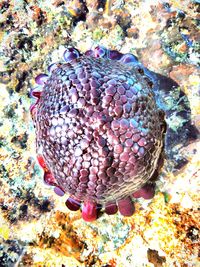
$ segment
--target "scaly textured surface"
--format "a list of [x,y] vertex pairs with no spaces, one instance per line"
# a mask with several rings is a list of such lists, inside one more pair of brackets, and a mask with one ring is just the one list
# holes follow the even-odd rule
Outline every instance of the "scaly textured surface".
[[130,195],[136,190],[141,188],[154,172],[161,152],[163,141],[163,119],[155,102],[152,89],[148,83],[148,78],[141,74],[138,68],[117,61],[83,56],[68,63],[57,65],[44,84],[34,117],[37,133],[37,142],[38,152],[43,155],[49,169],[62,189],[80,200],[92,200],[102,204],[111,201],[119,200]]

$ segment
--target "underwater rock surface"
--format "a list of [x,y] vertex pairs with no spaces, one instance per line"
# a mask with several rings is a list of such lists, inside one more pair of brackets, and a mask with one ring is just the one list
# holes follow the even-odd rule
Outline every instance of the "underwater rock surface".
[[[1,118],[0,129],[0,266],[147,266],[197,266],[199,261],[198,255],[199,247],[199,156],[200,145],[198,140],[199,118],[199,50],[197,43],[197,30],[198,2],[185,0],[180,4],[176,1],[142,1],[81,1],[77,0],[61,1],[33,1],[25,2],[1,1],[0,6],[0,114]],[[50,62],[58,61],[68,46],[77,47],[82,53],[98,45],[125,53],[133,53],[145,67],[163,77],[162,82],[168,85],[163,102],[169,115],[167,122],[171,128],[163,166],[156,182],[156,193],[153,201],[144,201],[140,199],[136,202],[134,215],[126,218],[118,214],[110,216],[104,214],[95,222],[87,223],[82,220],[80,211],[72,212],[67,210],[64,198],[56,196],[51,188],[43,184],[42,177],[43,173],[36,160],[35,135],[29,109],[31,102],[30,93],[34,83],[33,77],[45,71]],[[175,87],[169,85],[167,78],[174,81]]]

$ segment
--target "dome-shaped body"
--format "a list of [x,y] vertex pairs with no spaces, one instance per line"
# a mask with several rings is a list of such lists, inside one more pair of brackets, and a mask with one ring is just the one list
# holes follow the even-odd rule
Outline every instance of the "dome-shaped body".
[[121,60],[112,60],[108,58],[97,58],[86,55],[77,56],[65,63],[55,64],[45,81],[33,116],[36,128],[37,144],[38,153],[42,155],[48,169],[56,180],[56,184],[65,192],[69,192],[72,197],[81,201],[86,201],[104,204],[126,198],[139,189],[150,179],[156,168],[163,144],[163,134],[164,128],[160,111],[157,107],[149,80],[137,65],[126,64]]

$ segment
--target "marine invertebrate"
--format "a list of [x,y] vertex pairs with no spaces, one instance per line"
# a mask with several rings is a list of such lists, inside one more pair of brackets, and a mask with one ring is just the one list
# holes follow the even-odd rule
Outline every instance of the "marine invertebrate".
[[70,196],[66,202],[67,207],[72,210],[82,209],[82,217],[87,221],[95,220],[98,216],[98,212],[102,207],[107,214],[114,214],[118,211],[125,216],[131,216],[134,212],[133,198],[142,197],[146,199],[152,198],[154,194],[154,185],[145,183],[155,174],[160,157],[163,145],[164,122],[163,113],[157,106],[153,89],[153,77],[149,71],[144,68],[132,54],[122,54],[113,50],[108,50],[102,47],[98,47],[83,54],[73,48],[67,49],[64,54],[64,62],[50,65],[48,74],[41,74],[35,78],[39,87],[32,91],[32,95],[38,99],[31,109],[32,116],[35,124],[38,160],[44,171],[44,181],[53,186],[56,193],[63,196],[66,191]]

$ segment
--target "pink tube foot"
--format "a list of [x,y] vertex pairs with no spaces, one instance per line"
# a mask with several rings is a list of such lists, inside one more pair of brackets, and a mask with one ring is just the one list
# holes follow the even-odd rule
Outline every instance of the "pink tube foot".
[[69,197],[66,201],[65,203],[68,209],[70,209],[72,211],[76,211],[80,209],[81,203],[77,200],[71,197]]
[[69,62],[79,57],[80,55],[79,51],[74,48],[67,48],[64,53],[63,56],[65,61],[68,62]]
[[129,197],[122,199],[118,201],[118,205],[119,211],[121,214],[121,215],[126,216],[132,216],[135,210],[135,208],[131,198]]
[[63,195],[64,197],[65,193],[60,187],[56,186],[55,188],[54,186],[54,191],[57,195],[62,197]]
[[46,74],[38,74],[40,75],[36,76],[35,81],[38,85],[44,85],[48,78],[48,75]]
[[126,53],[128,54],[124,54],[121,58],[120,61],[123,63],[127,64],[131,63],[134,64],[138,64],[138,60],[137,59],[134,55],[130,54]]
[[57,186],[56,181],[52,174],[48,171],[44,173],[44,182],[48,185],[52,186],[56,186],[56,184]]
[[133,197],[135,198],[139,198],[141,197],[145,199],[152,199],[154,197],[155,193],[155,185],[146,184],[146,185],[142,187],[142,188],[137,191],[133,193]]
[[96,48],[95,46],[94,53],[94,57],[99,58],[107,57],[107,49],[101,46],[97,46]]
[[97,204],[93,202],[85,201],[82,209],[82,217],[85,221],[89,222],[93,221],[97,219],[97,212],[98,214]]
[[118,208],[115,202],[108,202],[110,203],[106,203],[105,210],[105,211],[108,215],[112,215],[117,213],[118,209]]
[[108,58],[112,60],[120,60],[122,58],[123,54],[115,50],[112,50],[108,51]]

